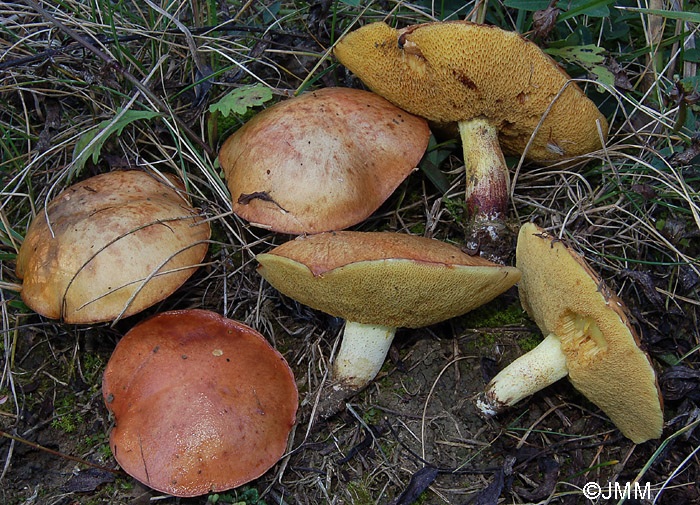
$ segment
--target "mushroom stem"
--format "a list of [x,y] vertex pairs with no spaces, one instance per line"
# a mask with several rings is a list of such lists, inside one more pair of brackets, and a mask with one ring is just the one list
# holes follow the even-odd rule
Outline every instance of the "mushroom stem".
[[376,377],[383,364],[395,334],[397,328],[378,325],[364,324],[347,320],[340,349],[335,360],[333,370],[334,380],[339,383],[347,390],[357,391],[365,386]]
[[459,131],[462,140],[467,184],[465,198],[468,208],[472,213],[476,221],[484,220],[495,221],[500,221],[507,210],[509,179],[508,169],[498,139],[498,133],[494,125],[484,118],[476,118],[458,122]]
[[568,369],[566,363],[566,356],[562,350],[560,340],[555,334],[549,334],[535,349],[519,357],[494,377],[487,386],[485,391],[476,401],[477,406],[484,415],[492,416],[513,405],[522,399],[539,391],[568,375]]

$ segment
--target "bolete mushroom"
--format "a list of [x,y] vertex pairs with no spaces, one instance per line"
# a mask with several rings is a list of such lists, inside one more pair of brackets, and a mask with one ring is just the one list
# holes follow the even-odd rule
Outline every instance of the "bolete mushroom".
[[589,266],[582,257],[532,223],[528,223],[521,228],[516,251],[517,266],[523,273],[518,287],[522,305],[547,337],[535,349],[515,360],[491,380],[477,403],[483,413],[492,415],[568,375],[572,384],[607,415],[626,437],[637,443],[660,437],[663,427],[663,408],[654,370],[646,353],[639,348],[639,340],[629,320],[622,302]]
[[[341,63],[360,78],[371,90],[409,112],[425,118],[441,128],[457,123],[462,141],[467,182],[466,201],[478,223],[497,228],[507,210],[509,177],[502,150],[511,155],[519,155],[527,149],[526,157],[539,163],[549,163],[590,152],[601,148],[601,135],[607,135],[607,122],[593,103],[557,64],[537,46],[517,33],[490,26],[461,21],[427,23],[396,30],[381,21],[366,25],[344,36],[335,47],[334,53]],[[536,128],[537,133],[528,145]]]
[[289,234],[314,233],[342,229],[362,221],[378,208],[407,176],[415,169],[427,146],[430,134],[427,122],[396,107],[383,98],[367,91],[344,88],[326,88],[283,101],[256,115],[228,139],[221,148],[219,157],[232,198],[234,212],[254,225]]
[[21,296],[25,303],[35,311],[49,318],[61,318],[68,323],[88,323],[113,320],[119,317],[132,315],[169,296],[193,274],[207,252],[210,227],[189,204],[180,179],[167,175],[165,181],[141,171],[116,171],[95,176],[68,187],[48,204],[31,223],[17,257],[16,274],[22,279]]
[[467,255],[455,246],[434,239],[388,232],[356,232],[346,231],[303,236],[283,244],[267,253],[257,255],[258,271],[270,284],[284,294],[306,305],[346,320],[342,342],[333,367],[334,388],[323,400],[328,411],[321,415],[331,414],[341,407],[340,402],[365,386],[376,376],[384,361],[397,327],[422,327],[463,314],[491,300],[512,286],[521,277],[518,269],[492,263],[482,258]]
[[298,404],[297,389],[292,372],[282,355],[272,348],[260,333],[238,322],[205,310],[183,310],[158,314],[135,326],[121,339],[107,365],[103,379],[103,396],[107,407],[115,416],[115,425],[110,434],[110,446],[115,458],[124,471],[151,488],[177,496],[195,496],[237,487],[260,476],[276,463],[285,452],[288,436],[294,423]]

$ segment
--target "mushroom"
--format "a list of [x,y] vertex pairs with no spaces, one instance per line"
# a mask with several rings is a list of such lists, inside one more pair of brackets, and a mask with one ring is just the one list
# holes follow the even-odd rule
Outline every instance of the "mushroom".
[[209,226],[190,205],[184,193],[184,187],[178,178],[168,175],[164,181],[141,171],[115,171],[90,178],[68,187],[46,206],[31,223],[17,257],[16,274],[22,279],[21,296],[25,303],[35,311],[49,318],[61,318],[68,323],[88,323],[112,320],[135,314],[169,296],[193,274],[208,250]]
[[110,446],[115,458],[124,471],[151,488],[174,495],[186,497],[227,490],[258,478],[277,462],[286,450],[288,436],[295,421],[298,402],[297,389],[292,372],[282,355],[271,347],[262,335],[245,325],[205,310],[182,310],[158,314],[135,326],[121,339],[107,365],[103,379],[103,398],[116,420],[110,435]]
[[629,320],[622,302],[579,255],[532,223],[528,223],[521,228],[516,251],[517,266],[523,273],[518,287],[522,305],[547,337],[535,349],[515,360],[491,380],[477,403],[482,412],[492,415],[568,375],[572,384],[607,415],[626,437],[637,443],[660,437],[663,427],[663,408],[654,370],[646,353],[639,348],[639,340]]
[[312,233],[342,229],[362,221],[379,207],[405,178],[415,169],[427,146],[430,134],[426,120],[408,114],[379,96],[366,91],[344,88],[324,88],[281,102],[256,115],[223,143],[219,157],[233,201],[233,212],[254,224],[279,232],[295,234]]
[[593,103],[557,64],[534,44],[518,34],[495,27],[462,21],[423,23],[397,30],[381,22],[366,25],[344,36],[333,50],[340,62],[359,77],[371,90],[411,113],[426,118],[439,128],[457,124],[462,141],[467,183],[466,200],[479,228],[496,233],[506,212],[508,201],[509,175],[502,150],[511,155],[525,154],[527,158],[540,163],[551,163],[601,148],[601,136],[607,135],[607,122]]
[[356,232],[347,231],[299,237],[255,258],[259,263],[258,272],[277,290],[306,305],[346,320],[341,346],[334,362],[333,373],[334,387],[324,400],[325,408],[320,411],[325,418],[339,409],[343,400],[364,387],[376,376],[384,361],[397,327],[416,328],[436,323],[467,312],[491,300],[512,286],[521,276],[516,268],[497,265],[479,257],[469,256],[453,245],[423,237],[387,232]]

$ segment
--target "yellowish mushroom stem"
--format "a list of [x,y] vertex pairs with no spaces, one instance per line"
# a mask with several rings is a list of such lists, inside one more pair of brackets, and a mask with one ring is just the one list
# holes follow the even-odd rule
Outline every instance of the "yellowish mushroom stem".
[[562,350],[560,340],[555,334],[549,334],[536,348],[518,358],[495,376],[488,384],[485,391],[476,402],[477,406],[483,414],[490,416],[498,414],[506,408],[515,404],[522,399],[539,391],[568,375],[568,368],[566,362],[566,357]]
[[475,220],[500,221],[507,210],[509,179],[508,169],[499,143],[497,130],[489,121],[483,118],[476,118],[458,122],[463,148],[466,175],[466,191],[465,198],[468,208],[474,215]]
[[347,321],[345,327],[341,346],[334,363],[333,374],[335,382],[348,391],[357,391],[371,382],[377,375],[383,364],[396,332],[396,328],[377,325],[363,324],[355,322]]

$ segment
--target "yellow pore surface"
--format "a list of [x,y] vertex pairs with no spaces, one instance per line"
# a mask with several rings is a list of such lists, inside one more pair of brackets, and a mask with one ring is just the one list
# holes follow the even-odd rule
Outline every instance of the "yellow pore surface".
[[518,281],[520,274],[516,268],[498,265],[478,257],[469,256],[456,247],[436,240],[394,233],[335,232],[302,237],[284,244],[268,253],[258,255],[259,273],[278,290],[302,303],[335,316],[359,323],[399,327],[419,327],[442,321],[469,311],[491,300]]
[[523,152],[530,137],[555,97],[567,86],[549,111],[526,156],[534,161],[550,162],[600,149],[601,143],[596,123],[598,119],[603,136],[607,134],[607,122],[597,108],[573,82],[569,83],[569,76],[537,46],[514,32],[508,32],[496,27],[465,22],[437,22],[418,25],[398,30],[383,23],[369,24],[345,36],[335,47],[335,56],[372,90],[407,111],[437,123],[447,124],[480,117],[487,118],[500,132],[499,137],[504,153],[518,155]]
[[523,306],[545,334],[553,333],[559,337],[566,357],[570,380],[578,390],[605,412],[625,436],[638,443],[660,436],[663,426],[663,413],[654,370],[647,355],[639,348],[636,335],[631,327],[622,303],[590,268],[582,258],[532,223],[528,223],[520,229],[516,254],[516,263],[523,273],[518,292]]

